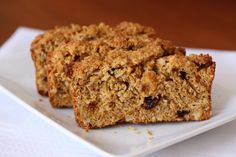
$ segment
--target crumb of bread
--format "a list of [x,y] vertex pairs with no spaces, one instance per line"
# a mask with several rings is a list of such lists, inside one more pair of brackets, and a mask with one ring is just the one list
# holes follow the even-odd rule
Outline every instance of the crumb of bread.
[[154,137],[154,135],[152,131],[148,129],[146,129],[146,133],[148,137],[149,140],[152,140]]
[[130,126],[129,125],[128,130],[130,130],[137,134],[141,134],[142,132],[143,131],[137,130],[139,129],[132,126]]
[[137,131],[137,128],[130,126],[127,128],[132,131]]

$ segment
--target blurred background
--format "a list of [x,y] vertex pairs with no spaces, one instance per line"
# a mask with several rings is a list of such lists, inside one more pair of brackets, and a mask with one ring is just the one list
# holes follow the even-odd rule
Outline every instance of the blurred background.
[[174,1],[168,0],[118,0],[114,1],[110,0],[0,0],[0,45],[12,34],[17,27],[22,26],[32,27],[42,29],[48,29],[52,28],[56,25],[67,25],[71,23],[77,23],[83,25],[105,22],[106,24],[115,25],[124,20],[136,22],[153,27],[157,30],[159,37],[171,40],[178,45],[189,47],[220,49],[236,50],[236,0],[226,0],[222,1],[214,0],[197,1],[183,0]]

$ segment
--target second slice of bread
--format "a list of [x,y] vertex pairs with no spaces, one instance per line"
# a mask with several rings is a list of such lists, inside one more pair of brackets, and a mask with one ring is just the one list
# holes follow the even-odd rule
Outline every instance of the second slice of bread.
[[[155,32],[152,28],[143,26],[136,23],[127,22],[123,22],[118,25],[114,27],[102,24],[97,25],[93,25],[93,27],[86,27],[89,32],[90,37],[89,40],[74,40],[70,42],[63,43],[59,46],[52,52],[47,54],[47,65],[48,89],[49,99],[53,107],[72,107],[71,97],[69,91],[69,83],[70,77],[67,75],[70,74],[71,69],[74,62],[80,62],[85,58],[92,55],[104,58],[108,52],[112,50],[117,51],[124,49],[126,50],[131,49],[137,49],[144,46],[151,41],[155,40],[156,36]],[[166,47],[170,48],[172,47],[167,45],[172,43],[166,41]],[[83,35],[86,36],[86,33]]]

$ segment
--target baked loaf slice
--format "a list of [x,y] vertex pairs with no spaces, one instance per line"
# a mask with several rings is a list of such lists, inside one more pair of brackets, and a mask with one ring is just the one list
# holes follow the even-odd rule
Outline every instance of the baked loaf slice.
[[[49,99],[53,107],[72,107],[71,97],[69,91],[69,82],[70,78],[66,75],[70,73],[73,62],[79,62],[90,55],[94,55],[99,57],[104,58],[109,51],[136,49],[144,46],[148,43],[156,39],[156,35],[155,31],[151,28],[140,25],[136,23],[127,22],[123,22],[118,25],[114,27],[102,24],[89,26],[90,27],[83,27],[90,31],[90,35],[89,40],[74,40],[67,43],[63,43],[59,46],[53,51],[47,55],[47,65],[48,89]],[[168,42],[166,42],[163,46],[174,49],[175,47]]]
[[34,39],[31,45],[31,55],[35,65],[36,71],[36,81],[37,89],[40,94],[44,96],[48,96],[48,88],[47,81],[48,83],[47,72],[47,67],[46,60],[47,56],[53,52],[57,47],[61,45],[66,44],[71,41],[92,41],[98,38],[104,38],[108,33],[111,37],[114,33],[118,33],[125,36],[145,35],[151,38],[155,36],[155,32],[152,28],[143,26],[136,23],[128,22],[122,22],[116,26],[116,31],[111,27],[102,23],[98,25],[81,26],[74,24],[69,26],[57,27],[54,29],[45,32],[45,33],[38,36]]
[[102,58],[98,56],[90,56],[79,62],[74,62],[69,75],[71,75],[70,90],[73,102],[76,121],[78,125],[86,129],[95,128],[100,128],[122,122],[139,123],[150,123],[166,121],[178,121],[201,120],[208,119],[211,115],[211,87],[214,76],[215,68],[215,63],[209,55],[195,55],[185,56],[182,50],[177,48],[174,50],[163,48],[163,41],[158,39],[138,49],[124,50],[112,50],[107,53],[106,57]]

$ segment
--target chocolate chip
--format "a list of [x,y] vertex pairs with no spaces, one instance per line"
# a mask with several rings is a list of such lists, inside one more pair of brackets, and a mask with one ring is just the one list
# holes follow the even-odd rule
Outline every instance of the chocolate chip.
[[186,75],[187,77],[187,73],[183,71],[180,71],[180,75],[179,75],[182,80],[186,80],[187,79]]
[[178,110],[176,113],[177,116],[180,117],[184,117],[185,115],[190,113],[190,111],[186,110]]
[[151,109],[156,106],[159,100],[159,98],[154,97],[154,98],[151,96],[147,96],[149,97],[145,97],[144,100],[144,104],[141,106],[144,107],[146,109]]
[[64,67],[64,71],[66,75],[66,76],[71,77],[73,73],[73,64],[65,64]]

